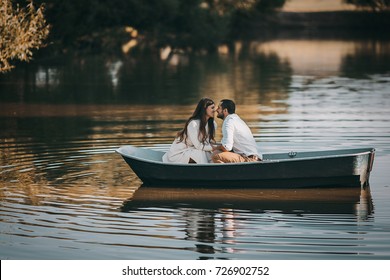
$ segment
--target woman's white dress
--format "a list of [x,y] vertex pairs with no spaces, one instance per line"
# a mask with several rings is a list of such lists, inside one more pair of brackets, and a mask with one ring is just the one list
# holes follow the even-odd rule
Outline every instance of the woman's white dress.
[[[198,137],[199,133],[200,120],[193,120],[188,124],[187,131],[187,137],[186,142],[180,142],[178,137],[174,140],[167,153],[164,154],[163,158],[163,162],[174,163],[189,163],[190,158],[197,163],[207,163],[211,162],[212,147],[209,142],[201,143]],[[208,123],[206,126],[206,132],[208,135]],[[216,124],[214,121],[214,126],[216,129]]]

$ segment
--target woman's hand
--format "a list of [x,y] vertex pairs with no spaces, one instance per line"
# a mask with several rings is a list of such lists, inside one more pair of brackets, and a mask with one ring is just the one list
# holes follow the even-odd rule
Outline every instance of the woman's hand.
[[222,150],[222,145],[220,143],[214,142],[212,143],[210,143],[213,151]]

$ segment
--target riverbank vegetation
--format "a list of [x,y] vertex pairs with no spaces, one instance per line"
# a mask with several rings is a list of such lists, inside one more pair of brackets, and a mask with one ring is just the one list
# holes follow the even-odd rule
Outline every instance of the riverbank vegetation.
[[221,44],[229,42],[245,25],[249,19],[253,20],[259,13],[270,13],[284,6],[285,0],[153,0],[113,0],[109,1],[95,0],[87,0],[83,1],[73,0],[62,1],[58,0],[35,0],[39,2],[46,2],[47,12],[47,18],[53,27],[50,39],[54,42],[53,47],[61,51],[73,48],[80,50],[97,51],[109,51],[119,50],[131,40],[136,40],[139,48],[157,49],[163,47],[169,46],[173,49],[190,49],[195,51],[204,50],[214,50]]
[[[1,35],[2,68],[10,68],[9,59],[25,60],[31,58],[33,48],[40,48],[48,34],[48,23],[51,27],[50,34],[46,41],[49,47],[44,50],[45,55],[50,54],[60,55],[69,52],[107,53],[112,54],[150,51],[155,52],[168,49],[168,54],[174,52],[191,52],[195,53],[214,52],[222,47],[229,49],[233,41],[254,38],[266,38],[282,32],[307,31],[320,32],[346,30],[345,34],[352,32],[372,34],[374,31],[380,33],[388,29],[390,23],[389,10],[390,4],[388,0],[339,0],[355,5],[360,11],[309,13],[286,13],[281,11],[287,0],[107,0],[34,0],[38,10],[32,10],[32,2],[25,11],[30,17],[19,18],[18,23],[12,24],[2,15],[2,31],[9,35]],[[2,0],[2,12],[11,7],[15,10],[21,12],[17,5],[26,5],[26,0],[11,0]],[[8,59],[2,59],[5,53],[22,49],[12,44],[17,44],[26,46],[19,56],[16,54],[8,55]],[[27,26],[18,31],[14,31],[14,26],[22,25]],[[13,38],[13,43],[4,38]],[[45,18],[43,14],[43,7],[45,7]],[[22,37],[24,41],[14,39]]]
[[12,64],[12,60],[29,61],[32,57],[32,51],[43,46],[45,40],[49,33],[49,26],[46,22],[43,12],[43,5],[36,9],[32,2],[29,3],[26,8],[22,8],[17,5],[13,6],[10,0],[1,0],[0,13],[0,73],[8,71],[14,67]]

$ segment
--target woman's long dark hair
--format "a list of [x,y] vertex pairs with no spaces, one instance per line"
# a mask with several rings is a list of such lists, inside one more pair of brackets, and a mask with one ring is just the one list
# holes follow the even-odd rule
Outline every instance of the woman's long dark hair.
[[[183,129],[179,132],[178,132],[177,136],[181,142],[186,141],[187,137],[187,128],[189,123],[193,120],[200,120],[200,124],[198,138],[204,145],[207,140],[210,142],[214,140],[215,129],[214,124],[214,118],[209,118],[207,122],[206,117],[206,110],[208,106],[215,104],[214,101],[208,98],[202,98],[198,103],[196,108],[191,117],[187,120]],[[206,126],[208,123],[208,139],[207,139]]]

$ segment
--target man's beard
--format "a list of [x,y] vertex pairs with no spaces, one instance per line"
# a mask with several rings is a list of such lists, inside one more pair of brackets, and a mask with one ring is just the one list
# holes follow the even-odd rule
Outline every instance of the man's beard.
[[222,114],[218,114],[217,112],[217,118],[224,119],[224,115]]

